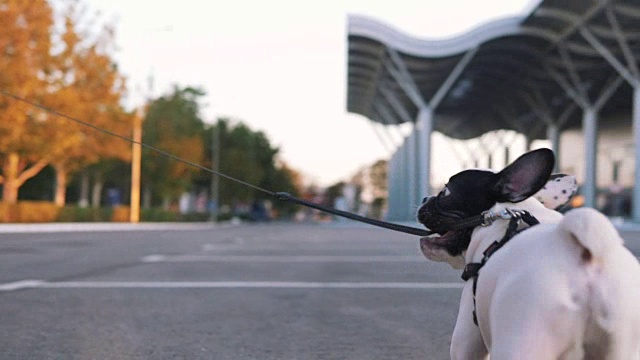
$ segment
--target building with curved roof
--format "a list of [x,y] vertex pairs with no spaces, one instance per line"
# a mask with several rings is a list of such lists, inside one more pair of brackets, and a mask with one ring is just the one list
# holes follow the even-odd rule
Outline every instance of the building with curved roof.
[[[376,20],[361,16],[349,16],[347,29],[348,43],[347,110],[364,116],[374,122],[387,125],[412,124],[414,130],[389,162],[389,210],[391,218],[406,219],[414,217],[408,203],[415,203],[429,192],[431,135],[434,130],[456,139],[472,139],[493,130],[508,129],[522,133],[528,140],[549,139],[553,150],[559,151],[560,135],[566,131],[581,130],[583,137],[583,177],[582,192],[587,206],[595,206],[597,192],[596,173],[598,132],[608,126],[608,119],[622,119],[636,145],[640,142],[640,72],[637,65],[640,54],[640,2],[632,0],[600,1],[543,0],[533,6],[529,14],[489,22],[457,37],[440,40],[429,40],[412,37]],[[633,204],[633,219],[640,222],[640,168],[635,161]]]

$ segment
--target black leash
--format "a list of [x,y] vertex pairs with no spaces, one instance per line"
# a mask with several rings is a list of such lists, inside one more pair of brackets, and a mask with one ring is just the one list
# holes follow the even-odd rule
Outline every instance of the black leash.
[[133,144],[137,144],[158,154],[171,159],[216,175],[235,182],[272,196],[282,201],[287,201],[353,220],[388,229],[413,235],[422,236],[428,236],[436,232],[413,227],[383,221],[362,216],[333,208],[324,206],[297,198],[285,192],[274,192],[246,182],[241,180],[179,157],[153,146],[116,133],[47,107],[19,96],[0,89],[0,94],[6,97],[25,103],[49,113],[76,123],[102,133],[115,137]]
[[362,216],[333,208],[326,207],[315,203],[306,201],[295,197],[285,192],[274,193],[278,199],[295,203],[336,215],[376,226],[423,237],[431,235],[435,232],[399,224],[386,222]]

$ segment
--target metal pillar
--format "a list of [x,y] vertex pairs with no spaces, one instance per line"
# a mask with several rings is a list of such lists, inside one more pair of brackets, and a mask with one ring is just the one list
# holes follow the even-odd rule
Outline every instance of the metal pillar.
[[[409,174],[407,185],[409,189],[409,204],[414,205],[420,202],[421,198],[430,194],[431,146],[431,136],[433,129],[433,115],[434,111],[454,85],[460,76],[477,52],[479,48],[473,48],[465,53],[431,99],[427,102],[423,97],[413,77],[399,53],[393,49],[387,49],[391,63],[385,63],[385,68],[400,87],[419,110],[414,125],[420,126],[418,131],[415,126],[413,130],[416,136],[415,143],[407,145],[417,151],[416,156],[410,157],[408,161],[415,161],[415,170],[413,174]],[[402,105],[394,99],[393,93],[383,91],[383,95],[401,118],[406,118],[408,114]],[[409,219],[413,219],[415,214],[411,214]]]
[[397,179],[396,178],[398,173],[397,164],[398,156],[398,152],[394,152],[390,157],[387,163],[387,190],[388,194],[387,199],[387,211],[385,215],[385,220],[395,220],[395,196],[391,196],[395,194],[396,190]]
[[407,162],[407,189],[408,201],[404,204],[407,208],[406,219],[409,219],[411,214],[420,200],[417,197],[417,172],[418,165],[417,156],[417,130],[415,124],[414,124],[413,128],[406,140]]
[[524,151],[525,153],[532,150],[532,144],[533,140],[530,136],[526,135],[524,135],[525,139],[524,147],[525,147]]
[[558,172],[560,168],[559,164],[560,156],[560,132],[558,124],[548,124],[547,129],[547,138],[551,144],[551,150],[555,153],[556,160],[553,171]]
[[633,93],[633,102],[632,109],[635,152],[635,164],[632,209],[632,218],[634,222],[640,222],[640,86],[635,86]]
[[592,108],[584,109],[582,123],[584,133],[585,159],[585,164],[583,192],[585,202],[584,205],[588,207],[595,207],[596,203],[597,188],[596,173],[597,139],[597,125],[598,119],[596,110]]
[[[640,144],[640,96],[639,92],[640,84],[640,71],[637,65],[637,60],[629,45],[629,41],[622,29],[612,6],[608,6],[605,10],[605,14],[624,58],[626,65],[620,61],[616,55],[604,44],[585,26],[581,27],[579,32],[583,37],[616,71],[625,80],[633,87],[632,121],[634,130],[635,154],[634,186],[632,204],[632,219],[636,222],[640,222],[640,163],[638,159]],[[603,5],[610,5],[610,2],[602,2]]]
[[419,190],[417,194],[420,199],[430,195],[431,189],[430,175],[431,173],[431,138],[433,127],[433,112],[431,108],[425,106],[419,110],[417,122],[420,124],[419,158],[418,167],[419,170],[418,179]]
[[[210,221],[216,223],[218,222],[218,217],[220,205],[219,196],[219,176],[212,173],[211,181],[209,210],[210,212]],[[212,151],[211,155],[212,157],[212,170],[219,173],[220,153],[220,124],[219,122],[212,126]]]
[[399,199],[398,206],[398,220],[406,220],[408,215],[407,213],[409,200],[409,174],[411,170],[409,164],[410,163],[409,152],[408,140],[406,137],[405,140],[402,144],[402,152],[400,164],[402,177],[400,180],[398,198]]
[[510,145],[506,145],[504,149],[504,167],[507,167],[510,163]]
[[396,151],[393,156],[390,163],[390,175],[393,174],[393,176],[389,178],[389,185],[388,192],[389,203],[388,218],[391,220],[401,220],[404,208],[405,185],[406,176],[405,157],[405,153],[404,144],[401,144]]

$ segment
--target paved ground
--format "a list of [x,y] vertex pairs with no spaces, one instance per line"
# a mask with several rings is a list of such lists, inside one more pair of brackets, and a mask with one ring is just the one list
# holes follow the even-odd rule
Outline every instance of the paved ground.
[[[0,359],[446,359],[462,283],[457,272],[442,264],[429,263],[420,256],[415,237],[369,227],[345,225],[340,226],[273,224],[211,227],[207,224],[155,228],[151,226],[140,228],[99,226],[99,231],[87,231],[83,226],[65,229],[40,227],[43,233],[0,233]],[[640,233],[632,229],[623,233],[633,251],[640,252]],[[15,232],[20,230],[0,226],[0,232]]]

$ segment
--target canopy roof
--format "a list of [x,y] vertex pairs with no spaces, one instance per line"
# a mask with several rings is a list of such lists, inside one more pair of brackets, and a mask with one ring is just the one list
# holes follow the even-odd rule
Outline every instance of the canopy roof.
[[[463,139],[476,137],[488,131],[499,129],[513,129],[534,138],[544,138],[546,125],[551,121],[565,128],[580,126],[580,107],[597,107],[601,93],[609,91],[617,92],[600,109],[605,116],[617,112],[630,112],[631,88],[610,63],[617,61],[630,74],[626,79],[639,78],[636,59],[640,58],[640,2],[633,0],[606,1],[594,0],[571,1],[565,0],[543,0],[527,15],[491,21],[460,36],[442,40],[428,40],[411,37],[373,19],[360,16],[349,16],[348,21],[348,69],[347,110],[383,124],[397,124],[416,121],[421,106],[430,106],[434,111],[434,129],[451,137]],[[602,53],[611,55],[608,60]]]

